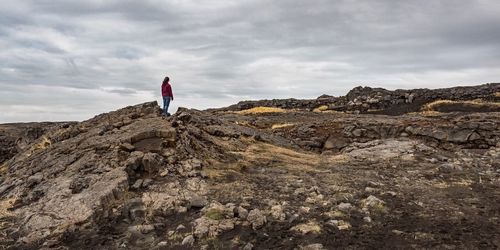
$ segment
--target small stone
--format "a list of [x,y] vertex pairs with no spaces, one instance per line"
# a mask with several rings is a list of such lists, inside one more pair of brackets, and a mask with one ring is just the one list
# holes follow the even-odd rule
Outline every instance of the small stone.
[[309,207],[307,207],[301,206],[298,211],[299,216],[300,215],[303,215],[309,213],[309,212],[311,208]]
[[147,178],[149,179],[144,179],[144,181],[142,183],[142,187],[146,187],[145,188],[149,186],[153,181],[154,180]]
[[234,229],[234,223],[232,221],[228,220],[224,220],[220,222],[218,226],[218,229],[222,231],[228,231]]
[[242,219],[246,219],[248,215],[248,210],[244,208],[241,206],[240,206],[236,208],[236,213],[238,217],[238,218]]
[[363,218],[364,221],[368,223],[371,223],[372,221],[371,217],[367,216]]
[[389,191],[385,193],[388,194],[394,197],[398,194],[397,193],[393,191]]
[[382,184],[378,182],[370,181],[368,182],[368,186],[374,187],[378,187],[382,186]]
[[317,200],[312,197],[307,197],[305,201],[307,203],[308,203],[312,204],[316,202],[316,201]]
[[183,240],[181,244],[183,245],[192,246],[194,244],[195,240],[193,236],[194,235],[190,235],[186,236]]
[[147,224],[149,225],[142,225],[139,227],[139,231],[144,234],[147,234],[153,232],[155,229],[154,225],[153,225]]
[[195,219],[195,224],[194,233],[197,238],[202,238],[208,235],[209,229],[210,224],[208,222],[206,218],[202,217],[196,220]]
[[140,188],[142,185],[143,181],[142,179],[138,179],[132,186],[131,188],[134,190],[136,190],[140,189]]
[[343,212],[347,212],[352,209],[352,205],[349,203],[342,203],[344,202],[340,203],[337,207],[339,208],[337,209]]
[[371,195],[363,201],[364,208],[365,207],[371,208],[384,205],[385,202],[376,197],[372,195]]
[[271,215],[275,220],[284,221],[286,217],[285,213],[283,211],[283,207],[280,205],[274,205],[276,206],[272,206],[271,211]]
[[348,222],[341,220],[331,220],[327,223],[334,226],[338,228],[337,229],[341,230],[345,230],[350,228],[351,226]]
[[204,197],[196,195],[193,195],[189,201],[190,206],[194,208],[201,208],[205,207],[208,203],[207,199]]
[[130,209],[129,214],[130,212],[130,218],[134,221],[139,221],[143,220],[144,217],[146,213],[145,209],[142,207],[138,207]]
[[183,225],[181,224],[177,226],[176,231],[181,231],[187,228]]
[[363,133],[363,130],[361,129],[356,129],[352,131],[352,135],[356,137],[361,137]]
[[243,250],[252,250],[254,248],[253,244],[249,243],[247,243],[243,248]]
[[161,166],[164,164],[163,158],[159,155],[155,153],[146,153],[143,158],[142,160],[142,164],[144,168],[145,171],[151,174],[156,174]]
[[365,190],[366,193],[372,193],[376,192],[376,188],[368,187],[366,187]]
[[168,246],[168,242],[164,241],[162,241],[158,243],[157,246],[158,247],[164,247]]
[[312,244],[305,246],[300,249],[304,250],[323,250],[324,248],[322,244],[318,243],[314,244]]
[[392,230],[392,234],[393,233],[397,235],[401,235],[405,233],[404,232],[399,230]]
[[247,217],[247,221],[248,221],[252,224],[252,228],[255,230],[261,228],[267,221],[266,217],[263,214],[259,209],[254,209],[250,211]]
[[292,223],[294,221],[298,218],[299,218],[299,214],[294,214],[291,216],[290,217],[288,221],[288,223]]
[[189,210],[187,208],[183,206],[179,206],[176,210],[177,210],[177,213],[185,213]]
[[170,170],[166,169],[162,171],[161,170],[160,175],[162,177],[164,177],[168,175],[169,171]]

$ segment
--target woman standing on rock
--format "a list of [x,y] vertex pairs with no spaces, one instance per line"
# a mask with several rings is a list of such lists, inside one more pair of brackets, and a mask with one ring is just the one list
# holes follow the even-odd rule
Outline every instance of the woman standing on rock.
[[169,78],[170,77],[166,76],[163,81],[161,90],[162,88],[163,106],[163,115],[166,116],[170,116],[170,113],[168,113],[168,108],[171,100],[172,102],[174,99],[171,86],[169,82]]

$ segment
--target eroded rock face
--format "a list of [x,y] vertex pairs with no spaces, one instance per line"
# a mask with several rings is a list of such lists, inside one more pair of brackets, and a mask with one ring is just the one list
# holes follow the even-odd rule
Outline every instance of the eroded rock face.
[[[299,249],[364,248],[479,248],[496,248],[494,237],[499,200],[495,192],[500,188],[497,179],[500,166],[499,113],[492,112],[443,114],[430,117],[414,114],[395,116],[312,111],[318,103],[329,105],[328,110],[345,110],[374,107],[391,108],[395,105],[421,105],[422,96],[435,94],[435,98],[483,96],[498,85],[488,85],[468,94],[468,89],[459,88],[452,94],[423,90],[413,91],[358,88],[345,97],[324,96],[315,100],[274,100],[270,103],[284,108],[299,107],[303,109],[279,113],[246,114],[216,110],[201,111],[182,108],[170,118],[163,118],[157,103],[145,103],[98,116],[86,121],[47,131],[24,150],[5,162],[0,181],[1,246],[14,248],[57,247],[61,248],[148,249],[192,248],[201,249],[271,249],[276,248]],[[249,107],[268,102],[242,103]],[[468,234],[467,243],[461,239]]]
[[[18,153],[28,149],[32,146],[31,144],[36,140],[43,136],[47,132],[49,131],[71,126],[76,123],[67,122],[63,122],[59,123],[55,122],[44,122],[40,123],[20,123],[4,124],[0,124],[0,165],[11,158]],[[38,146],[44,146],[42,143]]]

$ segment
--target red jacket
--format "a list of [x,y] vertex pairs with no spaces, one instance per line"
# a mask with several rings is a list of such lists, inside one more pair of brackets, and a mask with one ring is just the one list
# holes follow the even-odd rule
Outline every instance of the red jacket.
[[171,85],[168,83],[164,84],[162,84],[162,96],[164,97],[168,96],[172,98],[173,100],[173,95]]

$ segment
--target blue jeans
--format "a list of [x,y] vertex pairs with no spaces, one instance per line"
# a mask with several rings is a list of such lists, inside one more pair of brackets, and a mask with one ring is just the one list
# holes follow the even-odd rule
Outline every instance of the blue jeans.
[[170,103],[170,99],[171,100],[169,96],[163,96],[163,115],[167,116],[168,112],[168,108]]

